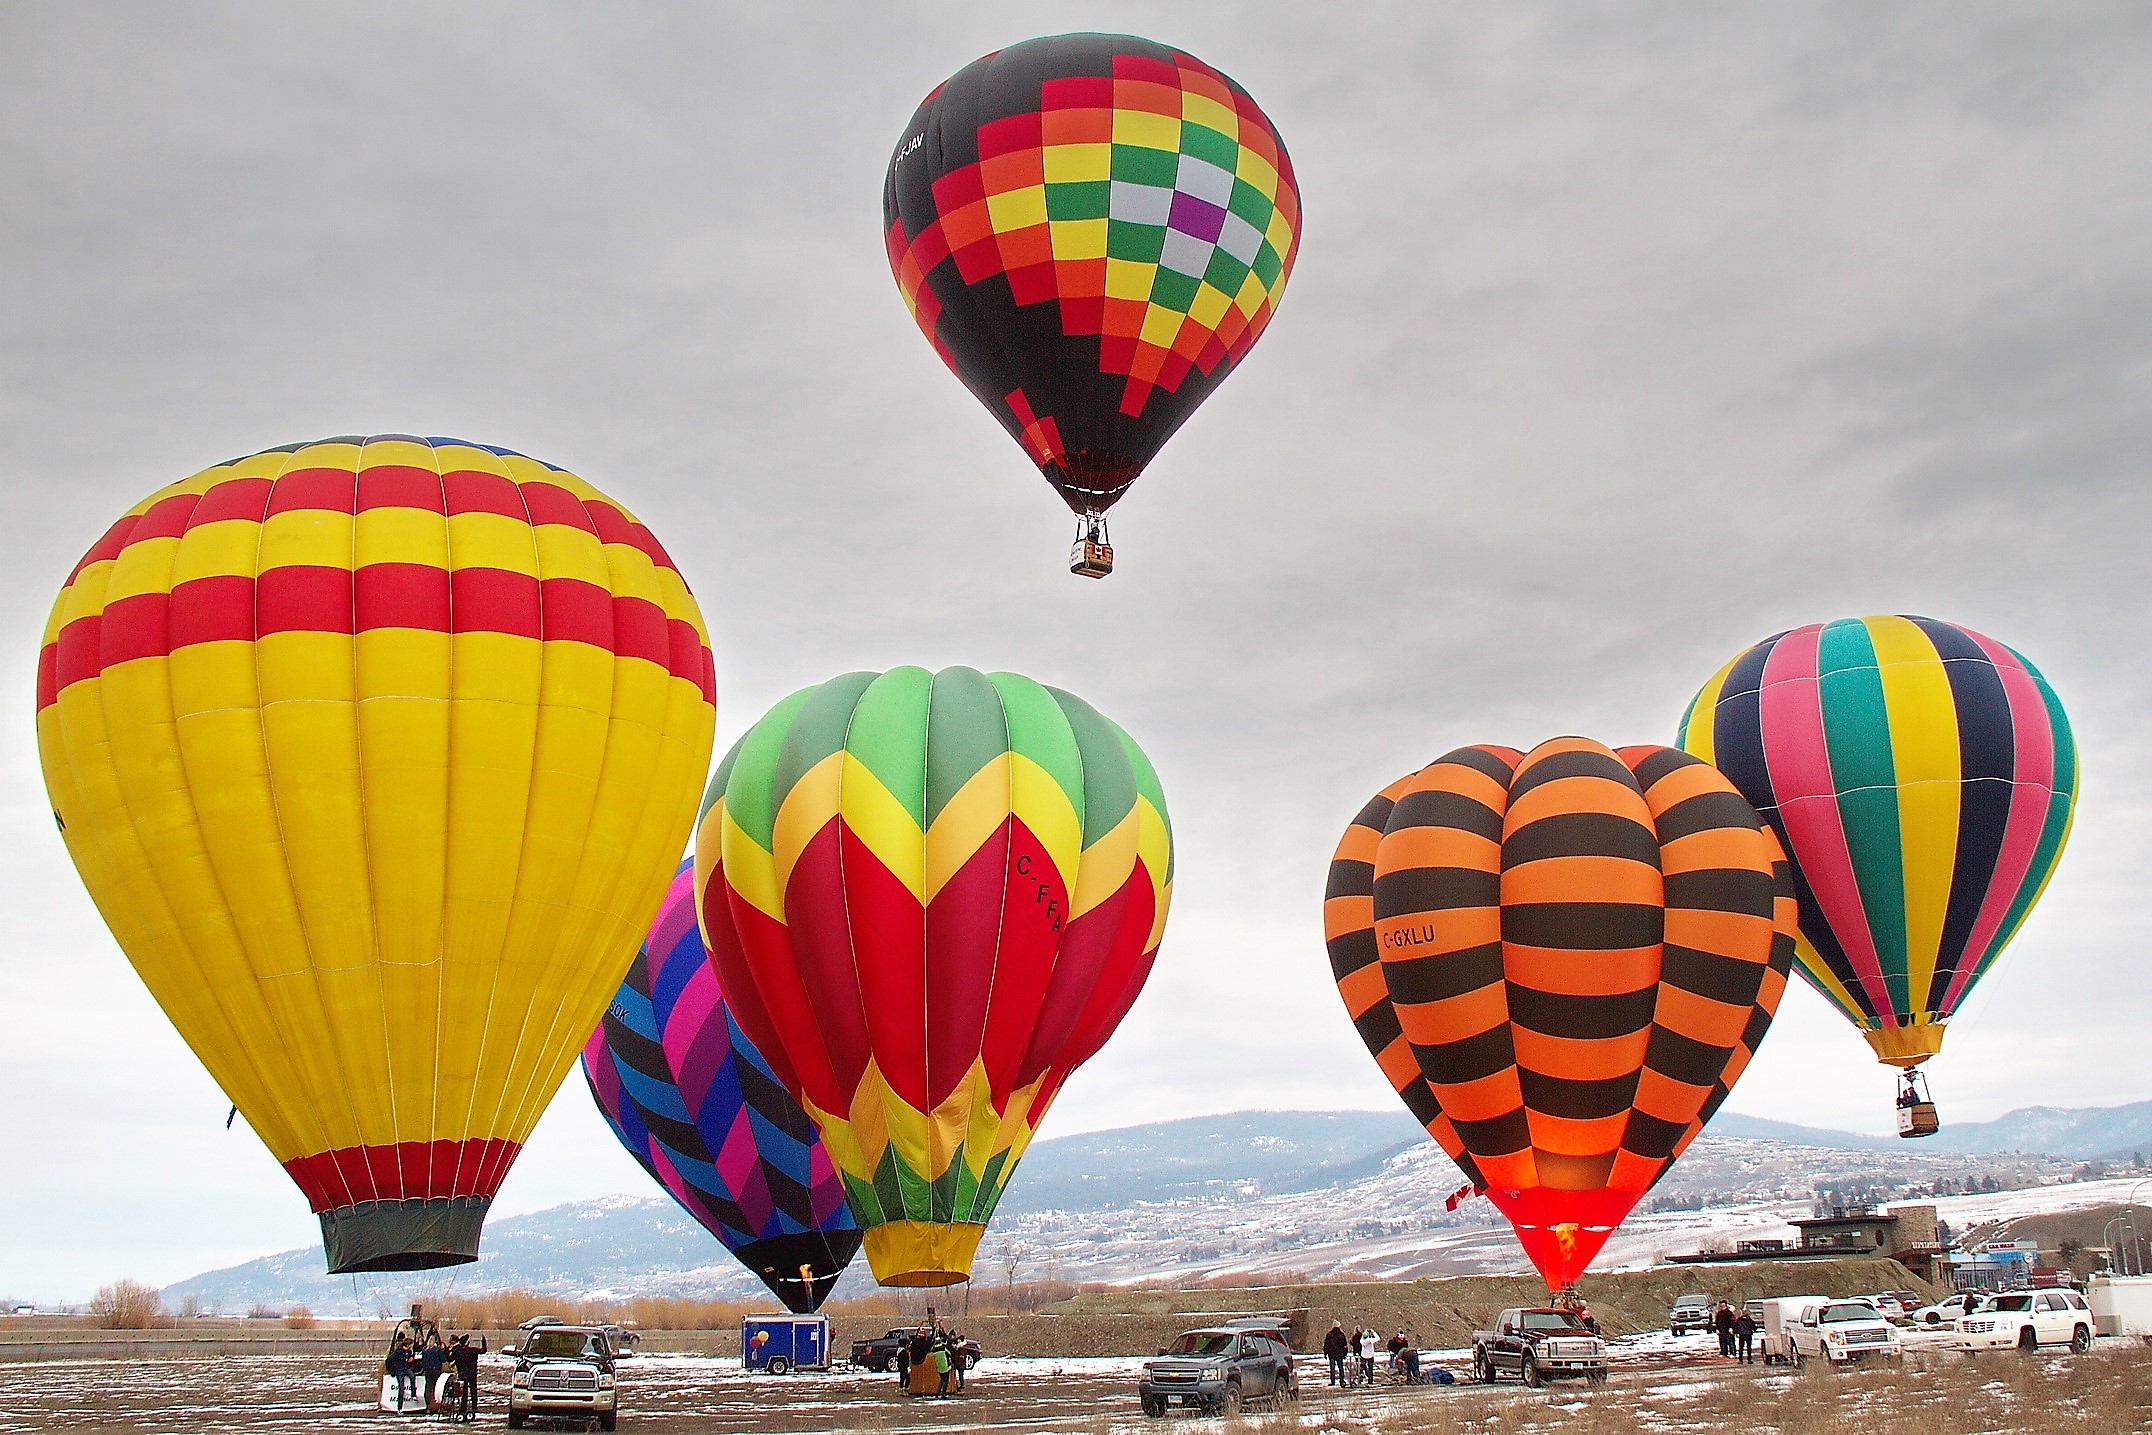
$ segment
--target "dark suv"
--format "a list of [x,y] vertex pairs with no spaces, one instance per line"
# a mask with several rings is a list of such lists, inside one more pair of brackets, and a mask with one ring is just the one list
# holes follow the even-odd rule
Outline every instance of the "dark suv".
[[1139,1394],[1145,1415],[1163,1416],[1175,1405],[1211,1413],[1232,1415],[1244,1402],[1258,1399],[1287,1400],[1295,1394],[1292,1354],[1282,1329],[1241,1322],[1228,1326],[1188,1331],[1156,1359],[1145,1362],[1139,1382]]

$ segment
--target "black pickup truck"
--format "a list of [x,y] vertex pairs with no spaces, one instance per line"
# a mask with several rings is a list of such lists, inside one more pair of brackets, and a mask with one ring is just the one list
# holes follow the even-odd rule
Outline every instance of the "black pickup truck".
[[1550,1379],[1582,1377],[1597,1385],[1608,1378],[1607,1348],[1603,1339],[1590,1333],[1569,1310],[1552,1307],[1503,1309],[1493,1330],[1475,1333],[1473,1359],[1475,1378],[1486,1384],[1512,1375],[1535,1387]]
[[[851,1360],[853,1365],[878,1373],[889,1371],[895,1365],[900,1345],[916,1333],[916,1327],[891,1328],[881,1337],[853,1341],[851,1348]],[[975,1367],[983,1355],[983,1348],[977,1340],[965,1336],[958,1341],[967,1367]]]

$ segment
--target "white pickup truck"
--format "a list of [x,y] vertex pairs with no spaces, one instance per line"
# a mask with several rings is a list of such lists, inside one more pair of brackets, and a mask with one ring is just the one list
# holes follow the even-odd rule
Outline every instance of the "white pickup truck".
[[1896,1357],[1902,1353],[1896,1327],[1872,1304],[1865,1300],[1831,1300],[1807,1304],[1787,1329],[1793,1362],[1797,1366],[1809,1359],[1823,1359],[1836,1364],[1859,1361],[1873,1355]]
[[2094,1331],[2094,1317],[2085,1299],[2074,1290],[2050,1290],[2006,1292],[1994,1295],[1956,1321],[1957,1344],[1964,1350],[1981,1350],[2001,1348],[2035,1349],[2042,1344],[2065,1344],[2080,1352],[2090,1347]]

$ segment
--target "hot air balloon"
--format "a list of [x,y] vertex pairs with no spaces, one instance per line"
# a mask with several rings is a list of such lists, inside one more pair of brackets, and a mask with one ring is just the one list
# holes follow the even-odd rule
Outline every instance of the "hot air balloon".
[[2066,714],[2046,680],[2018,653],[1970,629],[1922,617],[1874,616],[1805,626],[1759,642],[1728,662],[1704,685],[1682,720],[1679,743],[1724,772],[1774,828],[1792,859],[1800,916],[1799,970],[1862,1031],[1879,1061],[1903,1070],[1898,1109],[1901,1135],[1924,1136],[1938,1129],[1934,1108],[1914,1068],[1939,1051],[1945,1024],[2019,929],[2055,869],[2069,832],[2078,784],[2077,753]]
[[757,723],[723,760],[709,786],[694,861],[702,929],[738,1024],[813,1117],[840,1172],[876,1279],[888,1286],[940,1286],[965,1280],[983,1228],[1061,1083],[1102,1046],[1144,985],[1161,937],[1170,900],[1172,848],[1163,795],[1149,762],[1124,732],[1077,697],[1014,674],[909,667],[845,675],[793,694]]
[[1076,34],[1030,40],[976,60],[934,90],[919,107],[896,146],[885,183],[884,220],[890,265],[913,317],[953,372],[997,418],[1080,520],[1071,571],[1099,578],[1113,565],[1103,518],[1170,437],[1261,337],[1290,274],[1301,224],[1294,170],[1273,125],[1237,83],[1185,52],[1127,35]]
[[1463,747],[1380,792],[1349,825],[1332,862],[1324,907],[1328,949],[1341,998],[1392,1085],[1475,1186],[1505,1214],[1551,1291],[1567,1288],[1716,1111],[1767,1029],[1788,978],[1795,920],[1790,874],[1771,832],[1717,771],[1675,750],[1641,745],[1612,751],[1586,738],[1558,738],[1524,754],[1501,747]]
[[803,1315],[820,1307],[859,1248],[860,1236],[836,1172],[810,1121],[733,1020],[696,925],[692,860],[682,862],[623,984],[583,1052],[583,1073],[606,1121],[636,1161],[790,1309]]
[[44,634],[36,699],[39,748],[50,799],[74,863],[119,944],[180,1033],[318,1212],[331,1272],[423,1269],[475,1260],[484,1210],[628,966],[690,828],[713,733],[712,662],[698,609],[670,558],[636,518],[577,476],[503,448],[395,435],[290,445],[218,465],[154,493],[116,522],[68,577]]

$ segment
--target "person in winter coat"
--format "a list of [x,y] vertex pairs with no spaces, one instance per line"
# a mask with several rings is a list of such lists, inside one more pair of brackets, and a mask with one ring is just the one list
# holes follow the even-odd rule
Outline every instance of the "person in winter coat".
[[1729,1303],[1721,1300],[1714,1318],[1714,1328],[1717,1334],[1721,1356],[1731,1358],[1735,1353],[1734,1336],[1735,1318]]
[[1373,1385],[1375,1378],[1376,1357],[1380,1348],[1380,1338],[1377,1332],[1371,1328],[1361,1330],[1358,1341],[1358,1351],[1360,1359],[1360,1376],[1362,1384]]
[[416,1396],[417,1362],[411,1343],[407,1337],[399,1335],[393,1341],[386,1360],[386,1371],[396,1382],[395,1400],[399,1409]]
[[1742,1363],[1753,1363],[1754,1358],[1753,1349],[1757,1322],[1749,1311],[1745,1308],[1736,1318],[1733,1326],[1737,1357]]
[[1342,1387],[1349,1384],[1345,1363],[1352,1353],[1352,1339],[1343,1331],[1341,1322],[1334,1321],[1330,1331],[1324,1336],[1323,1351],[1329,1368],[1329,1384]]
[[460,1388],[456,1417],[465,1422],[475,1421],[477,1409],[478,1373],[479,1357],[489,1348],[485,1337],[479,1337],[475,1346],[469,1334],[457,1334],[450,1343],[449,1354],[457,1372]]

